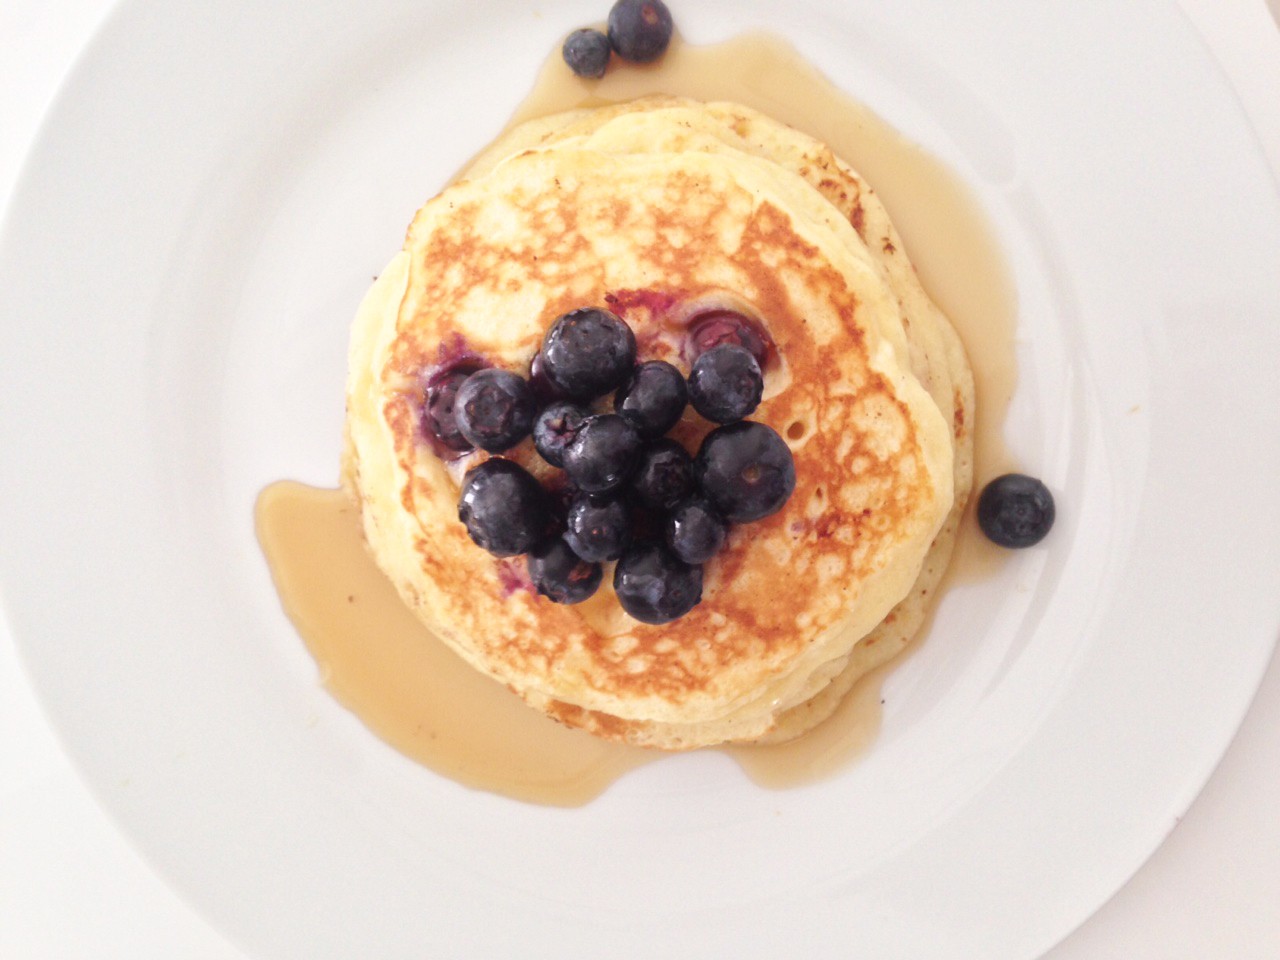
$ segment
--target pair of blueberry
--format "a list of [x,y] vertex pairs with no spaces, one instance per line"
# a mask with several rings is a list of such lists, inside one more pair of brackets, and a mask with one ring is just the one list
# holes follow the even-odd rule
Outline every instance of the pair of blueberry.
[[613,5],[608,18],[607,33],[589,28],[579,29],[570,34],[562,48],[563,59],[575,74],[584,78],[599,79],[606,72],[612,53],[616,52],[621,59],[638,63],[653,62],[665,52],[673,32],[673,22],[670,12],[662,0],[619,0]]

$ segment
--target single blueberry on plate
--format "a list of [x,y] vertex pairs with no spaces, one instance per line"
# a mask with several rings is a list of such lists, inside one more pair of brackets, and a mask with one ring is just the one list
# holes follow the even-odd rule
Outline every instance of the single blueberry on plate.
[[527,567],[530,579],[538,593],[559,604],[575,604],[586,600],[596,592],[602,580],[602,568],[599,563],[586,561],[577,556],[563,538],[556,538],[536,548],[527,558]]
[[614,410],[632,420],[643,437],[651,439],[663,436],[680,420],[688,401],[688,392],[685,378],[676,367],[664,361],[647,361],[636,366],[626,381],[618,390],[614,398]]
[[689,391],[690,401],[699,414],[716,423],[729,423],[743,419],[756,409],[760,402],[763,390],[763,378],[757,361],[745,347],[723,342],[701,354],[694,363],[689,379]]
[[644,448],[631,481],[631,488],[644,506],[656,512],[665,513],[690,494],[694,486],[692,457],[679,443],[669,438],[664,438],[653,442]]
[[587,493],[603,493],[621,486],[633,473],[641,451],[642,441],[633,424],[624,417],[614,414],[604,414],[589,417],[578,429],[563,455],[563,467],[572,482]]
[[584,560],[596,562],[619,559],[630,542],[632,527],[630,512],[622,500],[614,497],[583,494],[579,493],[570,503],[567,514],[565,540],[577,555]]
[[612,50],[608,36],[601,31],[589,28],[574,30],[566,39],[562,48],[562,57],[575,75],[590,79],[597,79],[603,76],[608,66]]
[[1055,504],[1052,494],[1040,480],[1022,474],[1012,473],[998,477],[986,485],[978,500],[977,517],[980,528],[991,541],[1003,547],[1022,548],[1038,544],[1047,534],[1055,521]]
[[561,401],[549,405],[538,414],[533,427],[533,441],[538,452],[549,464],[559,467],[563,466],[565,452],[581,426],[591,414],[583,407],[569,401]]
[[514,462],[501,458],[492,458],[467,472],[463,482],[458,515],[474,542],[496,556],[506,557],[528,552],[543,540],[552,521],[545,492],[534,477]]
[[632,62],[645,63],[655,60],[665,52],[672,36],[673,28],[672,15],[662,0],[618,0],[611,9],[608,19],[608,39],[621,58]]
[[476,447],[494,453],[508,450],[529,435],[536,407],[533,395],[526,381],[514,372],[491,368],[474,372],[458,388],[454,406],[454,412],[459,432]]
[[684,563],[662,544],[645,543],[632,546],[617,564],[614,573],[614,587],[619,601],[625,611],[635,619],[647,624],[664,624],[685,615],[701,601],[703,576],[701,567]]
[[557,319],[545,336],[541,351],[541,366],[547,377],[571,399],[590,400],[620,386],[635,366],[636,342],[634,334],[627,324],[611,312],[596,308],[582,308],[568,313]]
[[666,542],[676,556],[690,565],[706,563],[722,548],[728,532],[728,525],[705,497],[695,496],[684,501],[675,507],[668,516],[665,531]]
[[753,421],[741,421],[713,430],[704,440],[695,461],[695,476],[703,492],[722,516],[731,523],[750,522],[770,515],[782,508],[794,490],[796,479],[793,456],[785,441],[769,426]]

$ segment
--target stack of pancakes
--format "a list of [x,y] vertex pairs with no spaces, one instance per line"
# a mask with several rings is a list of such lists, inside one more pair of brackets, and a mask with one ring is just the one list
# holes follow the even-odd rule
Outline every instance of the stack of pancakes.
[[[864,181],[822,143],[742,106],[662,97],[534,120],[511,131],[417,213],[404,245],[360,306],[351,341],[343,486],[358,500],[370,552],[423,622],[463,658],[557,720],[610,738],[669,749],[796,737],[828,716],[859,676],[898,653],[916,631],[947,562],[972,479],[973,381],[953,328],[923,290],[882,205]],[[584,305],[610,308],[635,329],[642,359],[664,359],[689,372],[688,326],[716,311],[743,313],[767,332],[776,349],[766,368],[764,400],[752,418],[770,424],[793,449],[798,483],[785,508],[761,522],[732,529],[724,550],[706,566],[703,603],[679,620],[660,626],[643,625],[623,613],[608,583],[587,603],[561,607],[527,589],[522,560],[498,560],[473,544],[456,516],[461,477],[484,453],[445,461],[425,438],[421,410],[432,373],[464,354],[526,375],[545,332],[559,315]],[[709,427],[690,408],[675,433],[692,453]],[[551,484],[555,480],[527,441],[509,454]]]

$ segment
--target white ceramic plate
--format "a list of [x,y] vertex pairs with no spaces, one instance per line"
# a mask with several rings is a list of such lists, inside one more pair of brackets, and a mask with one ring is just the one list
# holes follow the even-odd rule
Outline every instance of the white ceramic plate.
[[335,477],[347,319],[421,200],[496,132],[564,31],[600,17],[607,3],[323,0],[188,4],[141,0],[120,7],[83,58],[52,112],[19,186],[0,240],[0,368],[3,372],[0,586],[24,659],[71,756],[123,829],[180,892],[247,951],[264,958],[807,956],[1030,959],[1067,933],[1134,872],[1192,800],[1241,719],[1277,635],[1280,444],[1280,204],[1240,110],[1196,36],[1171,5],[996,2],[687,2],[675,11],[688,38],[708,42],[755,25],[777,28],[835,79],[963,174],[991,215],[1015,271],[1021,300],[1020,387],[1010,417],[1010,441],[1058,493],[1060,522],[1047,546],[1019,555],[998,579],[948,595],[928,645],[889,679],[884,729],[871,755],[836,778],[802,790],[762,791],[720,754],[683,755],[632,773],[583,810],[544,809],[466,790],[410,763],[373,738],[318,687],[313,664],[281,613],[250,526],[256,491],[281,476],[328,484]]

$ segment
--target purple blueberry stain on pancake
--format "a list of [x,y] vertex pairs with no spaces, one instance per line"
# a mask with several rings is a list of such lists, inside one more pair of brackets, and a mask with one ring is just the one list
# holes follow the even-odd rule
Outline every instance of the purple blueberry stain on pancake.
[[506,600],[521,592],[526,592],[532,595],[536,595],[536,590],[528,574],[526,566],[519,558],[498,560],[496,565],[501,597]]

